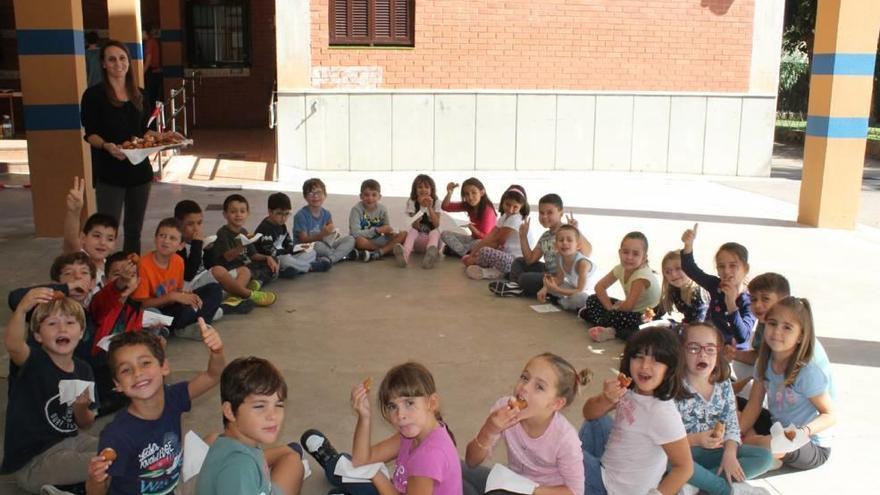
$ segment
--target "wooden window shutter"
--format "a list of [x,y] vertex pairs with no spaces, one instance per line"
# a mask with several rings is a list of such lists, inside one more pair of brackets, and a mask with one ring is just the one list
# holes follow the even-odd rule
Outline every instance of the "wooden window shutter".
[[374,46],[393,45],[414,46],[414,0],[331,0],[330,5],[330,44],[367,45]]

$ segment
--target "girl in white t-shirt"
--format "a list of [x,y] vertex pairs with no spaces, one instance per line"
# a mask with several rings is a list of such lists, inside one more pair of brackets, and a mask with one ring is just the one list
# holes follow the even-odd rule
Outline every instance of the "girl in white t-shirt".
[[475,437],[467,446],[465,461],[468,467],[463,474],[466,495],[484,492],[489,469],[479,465],[489,456],[500,439],[506,443],[509,469],[557,495],[584,495],[584,474],[583,455],[576,430],[560,411],[572,402],[580,386],[586,386],[592,374],[587,368],[578,372],[568,361],[553,353],[544,353],[530,359],[526,364],[513,391],[513,396],[505,396],[496,401],[489,416]]
[[[643,313],[650,308],[654,308],[660,301],[661,286],[648,263],[648,241],[644,234],[636,231],[625,234],[618,251],[620,263],[595,284],[595,294],[588,298],[584,307],[579,313],[580,318],[593,325],[588,331],[591,338],[598,343],[617,337],[622,340],[627,340],[638,331],[643,319]],[[622,301],[608,296],[607,289],[619,281],[622,287],[625,297]]]
[[406,213],[412,220],[404,242],[393,247],[393,253],[400,267],[406,267],[410,256],[413,251],[425,253],[422,263],[422,268],[430,269],[434,267],[440,255],[440,203],[437,196],[435,182],[431,177],[425,174],[418,174],[413,182],[410,196],[406,204]]
[[467,276],[473,279],[497,279],[509,272],[513,261],[516,257],[521,256],[520,238],[518,232],[523,220],[529,216],[529,206],[524,187],[517,185],[511,185],[501,197],[499,211],[502,215],[498,219],[496,225],[488,235],[471,248],[471,255],[463,257],[462,261],[467,267],[466,272]]
[[[618,494],[644,495],[661,493],[669,495],[677,493],[693,473],[693,464],[684,425],[673,399],[684,397],[684,388],[682,382],[683,369],[679,340],[671,330],[664,328],[649,328],[636,333],[626,344],[620,366],[621,376],[604,381],[603,392],[587,400],[583,408],[585,420],[579,434],[583,446],[587,493],[591,495]],[[616,410],[614,420],[607,413]]]

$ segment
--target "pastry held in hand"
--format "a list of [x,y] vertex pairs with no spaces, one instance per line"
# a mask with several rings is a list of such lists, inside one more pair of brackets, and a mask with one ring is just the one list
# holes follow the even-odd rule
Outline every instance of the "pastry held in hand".
[[370,392],[373,382],[373,378],[371,377],[367,377],[362,383],[365,390],[368,394]]
[[632,379],[625,374],[621,372],[617,374],[617,379],[622,389],[623,388],[628,388],[632,382]]
[[725,430],[725,424],[721,421],[717,421],[713,429],[711,436],[716,438],[720,438],[724,436]]
[[521,410],[525,410],[528,406],[528,402],[524,399],[514,396],[509,398],[508,405],[511,409],[515,408]]
[[774,454],[785,454],[799,449],[810,441],[810,437],[802,429],[798,428],[793,425],[783,428],[779,422],[775,422],[770,429],[771,437],[771,452]]
[[338,460],[334,470],[334,474],[342,477],[343,482],[362,482],[371,480],[378,472],[382,472],[385,476],[390,478],[389,472],[386,466],[382,463],[376,463],[364,465],[355,468],[347,457],[341,456]]
[[113,448],[107,447],[100,451],[99,455],[107,462],[114,462],[117,458],[117,453]]
[[495,464],[489,474],[486,482],[485,493],[487,494],[496,490],[525,495],[532,495],[539,484],[525,477],[514,472],[505,466],[500,464]]

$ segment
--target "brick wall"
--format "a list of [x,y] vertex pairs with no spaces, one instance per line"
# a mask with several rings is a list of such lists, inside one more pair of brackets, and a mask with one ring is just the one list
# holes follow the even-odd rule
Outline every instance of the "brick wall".
[[[314,87],[351,87],[351,81],[366,81],[363,87],[406,88],[458,88],[632,90],[744,92],[748,91],[754,0],[453,0],[416,2],[415,49],[338,49],[329,47],[328,0],[311,0],[312,56],[312,78]],[[371,70],[382,75],[381,82],[372,85],[370,77],[352,77],[346,68],[354,66],[358,73]]]

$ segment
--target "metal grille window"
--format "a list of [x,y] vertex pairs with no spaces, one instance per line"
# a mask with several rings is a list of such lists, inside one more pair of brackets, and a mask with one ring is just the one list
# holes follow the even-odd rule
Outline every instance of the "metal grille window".
[[187,4],[187,31],[188,37],[187,48],[189,67],[245,67],[250,65],[250,52],[248,30],[248,6],[246,0],[190,0]]
[[330,0],[329,5],[330,45],[404,46],[414,46],[414,22],[415,0]]

